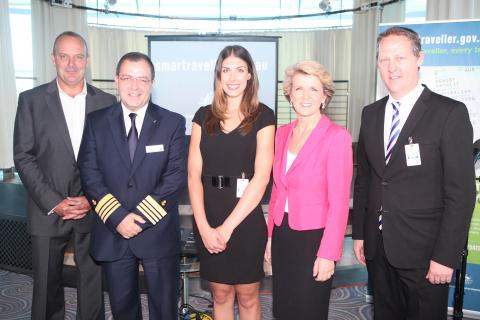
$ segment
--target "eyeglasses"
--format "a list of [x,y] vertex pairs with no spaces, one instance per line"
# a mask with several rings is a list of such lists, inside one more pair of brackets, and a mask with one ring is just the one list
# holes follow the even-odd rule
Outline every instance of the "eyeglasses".
[[152,82],[152,80],[145,77],[134,77],[126,75],[122,75],[118,77],[119,80],[126,83],[131,84],[136,81],[138,83],[142,85],[147,85]]

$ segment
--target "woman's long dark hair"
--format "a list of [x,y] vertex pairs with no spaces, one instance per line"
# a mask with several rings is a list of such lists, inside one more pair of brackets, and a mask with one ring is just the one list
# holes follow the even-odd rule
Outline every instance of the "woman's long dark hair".
[[214,91],[214,96],[211,106],[211,110],[206,117],[206,129],[209,134],[213,134],[217,128],[221,128],[221,122],[226,119],[227,105],[227,97],[222,87],[221,83],[222,65],[224,60],[231,56],[239,58],[246,63],[251,77],[247,82],[240,106],[240,111],[244,118],[239,128],[240,134],[245,135],[251,130],[253,124],[259,115],[260,111],[259,106],[258,94],[259,84],[255,66],[250,54],[244,47],[237,45],[232,45],[224,48],[220,53],[216,62],[215,70]]

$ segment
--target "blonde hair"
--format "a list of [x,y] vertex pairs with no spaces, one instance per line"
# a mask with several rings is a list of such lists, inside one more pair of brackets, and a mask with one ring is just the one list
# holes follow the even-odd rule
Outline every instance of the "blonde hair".
[[283,84],[283,91],[286,98],[290,103],[290,96],[292,87],[292,83],[293,77],[297,74],[309,75],[317,77],[320,81],[322,85],[324,94],[327,96],[324,103],[323,108],[327,107],[331,100],[334,94],[334,89],[333,82],[332,78],[330,74],[323,65],[315,61],[308,60],[306,61],[299,62],[288,67],[285,71],[285,76]]

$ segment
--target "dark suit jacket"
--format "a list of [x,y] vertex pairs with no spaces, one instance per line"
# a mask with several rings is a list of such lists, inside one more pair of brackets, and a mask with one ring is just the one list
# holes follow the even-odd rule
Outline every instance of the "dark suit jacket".
[[[73,227],[79,232],[90,232],[91,214],[82,219],[65,221],[55,214],[47,215],[58,203],[68,196],[77,196],[82,194],[80,178],[69,134],[60,99],[56,80],[21,93],[19,99],[14,132],[14,162],[21,179],[28,192],[28,221],[27,225],[29,233],[33,235],[53,236],[63,234]],[[112,104],[116,101],[114,96],[87,84],[86,107],[86,114]]]
[[[388,96],[364,108],[358,144],[357,157],[358,166],[354,195],[353,239],[364,239],[364,252],[367,259],[371,259],[375,256],[378,237],[378,209],[383,208],[382,233],[385,251],[388,259],[393,266],[400,268],[428,267],[430,259],[453,268],[458,265],[466,238],[475,200],[474,170],[472,152],[472,128],[466,107],[463,103],[432,92],[426,87],[415,104],[398,138],[388,165],[385,165],[384,146],[384,115]],[[406,166],[405,146],[410,136],[420,146],[421,166]]]
[[[180,248],[178,205],[177,199],[179,192],[186,184],[186,157],[185,118],[151,103],[147,109],[139,138],[133,163],[130,160],[122,109],[120,102],[108,108],[92,113],[88,117],[78,159],[84,191],[97,212],[94,218],[91,239],[91,252],[94,258],[100,261],[113,261],[123,256],[128,246],[139,258],[168,256],[178,254]],[[147,222],[145,230],[135,237],[127,240],[117,233],[116,227],[129,212],[134,212],[144,217]]]

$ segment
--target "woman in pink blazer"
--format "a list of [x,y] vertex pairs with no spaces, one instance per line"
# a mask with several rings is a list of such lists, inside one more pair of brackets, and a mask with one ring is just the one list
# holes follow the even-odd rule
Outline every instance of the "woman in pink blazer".
[[314,61],[303,61],[287,68],[284,81],[284,93],[297,114],[297,120],[279,128],[276,135],[273,171],[274,182],[268,212],[268,241],[265,257],[267,261],[272,263],[273,279],[273,313],[277,319],[327,319],[331,285],[336,261],[341,257],[343,240],[348,216],[350,187],[353,172],[351,137],[345,129],[333,123],[322,112],[328,105],[334,93],[332,78],[322,65]]

